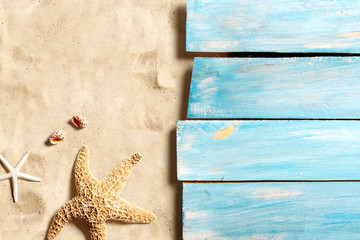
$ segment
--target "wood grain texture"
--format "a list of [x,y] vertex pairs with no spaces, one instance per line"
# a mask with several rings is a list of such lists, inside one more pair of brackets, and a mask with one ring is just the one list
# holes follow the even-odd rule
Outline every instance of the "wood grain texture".
[[186,43],[187,51],[198,52],[287,52],[356,53],[360,53],[360,2],[355,0],[340,1],[318,0],[305,1],[299,0],[260,0],[256,1],[250,0],[187,0],[187,16]]
[[177,169],[178,179],[184,181],[234,181],[287,180],[360,180],[360,121],[302,121],[294,120],[288,121],[263,121],[178,121],[177,132]]
[[347,239],[345,240],[360,239],[360,183],[347,182],[343,183],[247,183],[225,184],[183,184],[183,240],[228,240],[232,239],[243,240],[279,240],[292,239],[311,240],[315,239],[330,240]]
[[360,119],[360,58],[354,57],[321,57],[317,58],[244,58],[196,58],[194,63],[189,100],[187,118],[278,118],[331,119]]

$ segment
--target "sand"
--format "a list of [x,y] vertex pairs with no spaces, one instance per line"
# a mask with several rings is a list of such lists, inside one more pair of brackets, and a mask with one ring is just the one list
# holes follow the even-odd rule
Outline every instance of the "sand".
[[[13,166],[18,162],[27,149],[31,151],[29,158],[22,168],[23,172],[42,178],[42,183],[19,181],[19,202],[13,204],[9,180],[0,181],[0,239],[44,239],[53,216],[64,203],[75,196],[73,165],[77,153],[83,142],[89,146],[91,155],[90,168],[96,177],[103,178],[124,158],[136,152],[142,153],[143,159],[134,170],[120,196],[126,200],[155,213],[158,218],[156,222],[148,225],[124,224],[114,221],[107,221],[108,239],[181,239],[181,184],[176,179],[176,141],[175,136],[176,120],[185,119],[187,100],[193,56],[185,53],[185,0],[161,0],[151,1],[133,0],[81,1],[19,0],[3,0],[0,4],[0,152]],[[85,221],[76,220],[68,223],[57,239],[89,239]],[[66,132],[65,141],[50,147],[46,142],[50,134],[59,128]],[[78,130],[69,122],[73,114],[80,114],[87,117],[89,124],[87,128]],[[6,172],[0,166],[0,175]]]

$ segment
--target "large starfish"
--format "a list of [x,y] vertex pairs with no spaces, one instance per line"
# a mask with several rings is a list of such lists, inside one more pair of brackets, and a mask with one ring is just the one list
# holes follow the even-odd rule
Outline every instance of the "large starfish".
[[86,220],[90,232],[91,240],[102,240],[106,239],[106,228],[105,221],[109,219],[119,220],[126,223],[152,223],[157,218],[154,214],[148,211],[130,204],[118,196],[126,182],[132,170],[142,157],[139,153],[135,154],[121,162],[106,178],[101,181],[94,178],[89,168],[89,148],[84,144],[79,151],[75,161],[75,178],[77,195],[63,206],[57,213],[53,219],[48,232],[48,240],[54,239],[65,225],[69,221],[74,218],[81,218]]
[[17,182],[18,178],[30,181],[34,181],[38,182],[42,181],[41,178],[36,177],[20,172],[21,167],[23,166],[27,159],[29,155],[30,151],[27,151],[18,163],[14,169],[5,158],[0,154],[0,162],[2,162],[7,170],[9,171],[8,173],[1,176],[0,177],[0,181],[11,178],[12,185],[13,201],[17,203],[18,197],[18,186]]

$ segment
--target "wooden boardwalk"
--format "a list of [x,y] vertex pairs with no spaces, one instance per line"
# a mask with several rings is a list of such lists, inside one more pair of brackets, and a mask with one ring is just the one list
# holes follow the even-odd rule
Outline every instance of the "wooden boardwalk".
[[[187,0],[186,49],[193,52],[265,52],[274,58],[195,58],[188,103],[187,120],[177,122],[177,174],[179,181],[183,181],[183,240],[319,240],[360,239],[360,58],[349,54],[360,54],[360,1],[350,0],[257,0]],[[313,57],[295,58],[306,54]]]
[[360,240],[360,192],[359,183],[344,182],[346,183],[249,183],[227,184],[183,184],[183,237],[187,240],[282,240],[288,239],[295,240],[346,240]]
[[360,119],[360,90],[360,59],[356,57],[321,57],[319,58],[196,58],[194,63],[188,107],[187,118],[236,118],[269,118],[338,119]]
[[178,179],[184,181],[228,181],[293,180],[297,181],[318,180],[360,180],[360,121],[272,121],[264,120],[262,121],[179,121],[177,135],[177,159]]
[[360,2],[355,0],[313,0],[309,1],[293,0],[187,0],[187,18],[186,41],[187,51],[198,52],[297,52],[344,53],[360,53]]

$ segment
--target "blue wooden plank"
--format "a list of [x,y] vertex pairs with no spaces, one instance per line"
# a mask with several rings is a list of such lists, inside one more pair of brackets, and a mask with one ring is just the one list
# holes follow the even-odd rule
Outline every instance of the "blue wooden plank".
[[292,118],[339,119],[343,118],[350,119],[360,118],[360,58],[354,57],[322,57],[320,58],[274,58],[266,59],[262,58],[246,59],[237,58],[233,59],[223,58],[195,58],[188,107],[188,118]]
[[232,239],[245,240],[275,240],[288,239],[309,240],[318,239],[323,240],[360,239],[360,183],[348,182],[341,183],[257,183],[215,184],[183,184],[183,240],[228,240]]
[[178,179],[184,181],[234,181],[287,180],[360,180],[360,121],[309,121],[301,120],[281,121],[275,120],[271,121],[265,120],[263,121],[178,121],[177,132],[177,169]]
[[252,51],[259,52],[314,52],[331,53],[335,52],[360,53],[360,2],[355,0],[340,1],[324,0],[313,0],[309,1],[295,0],[187,0],[187,19],[186,40],[187,51],[200,52],[247,52]]

